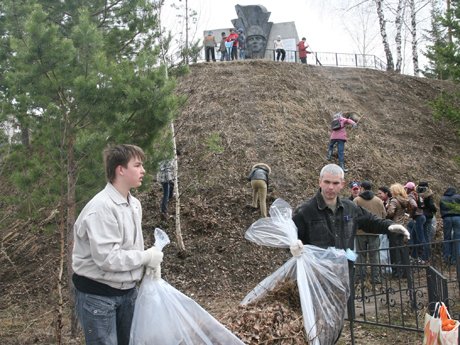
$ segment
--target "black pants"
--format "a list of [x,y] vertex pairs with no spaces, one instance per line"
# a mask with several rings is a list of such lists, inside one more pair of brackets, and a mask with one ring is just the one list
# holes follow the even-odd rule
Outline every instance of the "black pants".
[[237,60],[238,50],[237,51],[237,46],[233,46],[231,52],[231,60]]
[[215,56],[215,51],[214,47],[205,47],[205,57],[207,62],[211,61],[210,60],[211,58],[214,62],[216,61]]
[[281,56],[281,61],[284,61],[286,54],[285,50],[283,49],[276,49],[277,56],[276,57],[277,61],[279,61],[280,60],[280,56]]
[[163,213],[167,213],[168,209],[168,204],[169,200],[173,197],[174,189],[174,184],[173,180],[168,182],[162,182],[163,194],[163,196],[161,204],[161,212]]

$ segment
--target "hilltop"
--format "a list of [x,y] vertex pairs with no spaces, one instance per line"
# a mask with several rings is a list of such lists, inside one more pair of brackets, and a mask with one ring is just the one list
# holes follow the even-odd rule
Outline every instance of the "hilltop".
[[[374,70],[315,66],[254,60],[233,62],[196,64],[190,67],[190,74],[180,79],[177,92],[189,98],[175,123],[177,144],[181,154],[179,158],[179,175],[182,231],[188,256],[180,259],[175,243],[174,220],[161,221],[158,211],[161,194],[160,185],[153,185],[149,192],[138,195],[143,201],[145,235],[157,226],[166,230],[173,243],[164,250],[163,278],[176,288],[194,299],[215,316],[220,317],[228,310],[234,308],[255,285],[281,265],[290,256],[289,251],[259,247],[244,240],[244,232],[259,216],[247,206],[251,201],[251,190],[246,178],[253,163],[264,162],[271,166],[273,171],[268,198],[269,205],[277,198],[284,198],[293,208],[316,192],[319,170],[325,164],[331,115],[338,111],[355,111],[362,117],[357,129],[349,130],[345,153],[346,165],[350,170],[346,175],[347,181],[368,179],[376,186],[409,181],[428,181],[436,194],[437,201],[448,184],[460,187],[460,169],[454,158],[460,155],[460,141],[448,122],[434,120],[428,102],[444,91],[453,90],[456,86],[452,83],[413,77]],[[52,265],[47,265],[57,253],[56,239],[31,230],[33,226],[29,225],[2,233],[2,250],[9,255],[2,255],[0,263],[4,267],[16,267],[0,274],[1,329],[0,334],[12,344],[18,332],[23,338],[22,343],[33,343],[24,334],[28,328],[36,330],[38,340],[53,332],[49,322],[34,320],[51,309],[52,298],[46,297],[54,287]],[[32,302],[34,312],[28,307],[28,317],[4,328],[11,312],[22,315],[18,306]],[[24,240],[29,241],[30,246],[23,245]],[[32,253],[32,258],[24,253]]]

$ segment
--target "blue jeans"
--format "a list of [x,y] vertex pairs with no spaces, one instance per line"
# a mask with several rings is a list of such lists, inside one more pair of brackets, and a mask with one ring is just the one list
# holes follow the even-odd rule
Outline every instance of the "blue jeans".
[[168,182],[162,182],[163,194],[163,196],[161,204],[161,212],[163,213],[167,213],[169,200],[173,197],[174,188],[174,184],[173,180]]
[[240,60],[244,60],[245,58],[245,49],[239,49],[239,58]]
[[123,296],[102,296],[84,293],[75,289],[75,304],[76,313],[85,335],[86,345],[129,345],[130,331],[134,310],[135,302],[137,295],[137,289],[133,289]]
[[335,144],[337,144],[338,156],[339,164],[343,165],[344,163],[344,150],[345,142],[344,140],[332,139],[331,138],[329,145],[328,151],[328,155],[332,156]]
[[443,243],[443,260],[451,260],[452,262],[456,262],[457,258],[460,253],[460,216],[454,216],[452,217],[443,217],[443,225],[444,241],[457,240],[457,242],[453,242]]
[[[430,256],[430,250],[429,245],[425,236],[425,231],[424,226],[426,222],[426,218],[425,215],[416,216],[415,220],[413,220],[407,225],[410,229],[409,231],[411,234],[410,244],[417,244],[422,245],[415,247],[412,256],[416,258],[420,256],[422,260],[428,260]],[[419,251],[422,253],[419,255]]]

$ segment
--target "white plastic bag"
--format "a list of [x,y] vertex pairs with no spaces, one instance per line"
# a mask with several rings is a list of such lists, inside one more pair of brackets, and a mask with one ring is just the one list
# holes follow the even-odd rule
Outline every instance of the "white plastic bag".
[[[135,307],[130,336],[130,345],[194,345],[198,344],[215,345],[234,345],[245,345],[239,339],[215,319],[193,300],[177,290],[162,279],[155,279],[153,274],[146,274],[141,284]],[[156,228],[155,233],[155,246],[162,250],[165,245],[169,243],[169,238],[163,230]]]
[[[276,287],[282,281],[289,279],[297,281],[305,329],[307,336],[308,343],[314,345],[333,344],[340,334],[344,322],[347,300],[350,294],[348,268],[348,264],[345,251],[334,248],[323,249],[312,245],[304,245],[302,255],[290,258],[286,263],[256,286],[243,300],[241,304],[246,305],[259,300]],[[245,234],[245,238],[260,245],[283,248],[288,248],[297,241],[297,230],[292,218],[292,211],[289,204],[281,199],[277,199],[270,208],[270,218],[262,218],[252,224]]]

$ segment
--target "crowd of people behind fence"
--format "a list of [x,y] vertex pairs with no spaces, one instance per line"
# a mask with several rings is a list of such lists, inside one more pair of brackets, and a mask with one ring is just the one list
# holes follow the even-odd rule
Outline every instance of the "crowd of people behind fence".
[[[431,248],[430,244],[436,240],[442,240],[442,260],[447,264],[451,265],[456,264],[457,258],[460,252],[460,196],[454,187],[448,187],[440,199],[439,209],[434,200],[434,193],[427,181],[421,181],[417,184],[411,181],[404,184],[395,183],[390,186],[380,186],[376,195],[373,190],[371,181],[353,181],[349,183],[350,193],[349,199],[358,205],[377,215],[391,220],[395,223],[406,226],[410,234],[409,249],[409,256],[403,254],[405,247],[401,237],[390,233],[388,235],[389,244],[382,245],[381,241],[386,239],[384,234],[379,236],[366,234],[358,231],[356,239],[356,248],[358,252],[364,251],[358,258],[358,262],[364,264],[368,255],[371,266],[371,281],[376,284],[380,282],[380,272],[372,265],[385,264],[391,264],[395,265],[392,271],[394,277],[405,277],[404,265],[415,264],[428,265],[432,259]],[[439,210],[443,222],[442,235],[435,238],[437,226],[436,215]],[[357,270],[356,279],[366,279],[365,265]],[[382,259],[381,255],[387,251],[379,250],[390,247],[390,256],[388,262]]]

